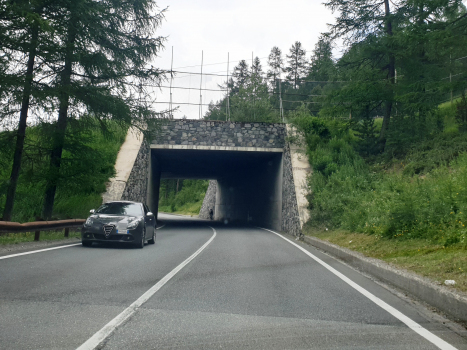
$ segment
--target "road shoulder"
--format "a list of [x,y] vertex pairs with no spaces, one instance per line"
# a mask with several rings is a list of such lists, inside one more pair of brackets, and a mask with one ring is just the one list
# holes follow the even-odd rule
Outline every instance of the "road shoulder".
[[364,255],[356,252],[319,239],[315,237],[305,236],[304,242],[315,247],[344,262],[350,266],[358,270],[368,274],[383,282],[399,288],[405,292],[409,293],[416,298],[438,309],[454,320],[466,324],[467,322],[467,297],[461,293],[436,284],[428,279],[402,269],[394,267],[378,259],[365,257]]

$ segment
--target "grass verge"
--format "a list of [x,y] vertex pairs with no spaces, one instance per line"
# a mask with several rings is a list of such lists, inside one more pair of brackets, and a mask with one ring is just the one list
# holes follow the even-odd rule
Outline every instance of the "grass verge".
[[396,240],[384,238],[380,236],[361,233],[354,233],[343,230],[319,230],[315,228],[307,227],[304,230],[304,234],[318,238],[348,249],[359,252],[368,257],[377,258],[393,265],[416,273],[422,276],[429,278],[439,284],[444,284],[444,280],[455,280],[456,282],[454,289],[467,293],[467,250],[465,245],[459,244],[454,244],[446,247],[441,244],[425,239]]
[[[18,244],[26,242],[34,242],[34,232],[24,232],[22,233],[11,233],[5,234],[0,236],[0,245]],[[60,230],[58,231],[47,231],[41,232],[40,237],[40,241],[44,241],[63,240],[69,239],[80,238],[80,231],[70,230],[69,234],[69,238],[64,238],[64,230]]]
[[191,202],[183,204],[183,205],[179,207],[175,207],[175,210],[171,210],[174,209],[171,205],[165,206],[160,206],[159,209],[160,212],[179,214],[185,215],[196,216],[199,214],[203,201],[204,200],[199,200],[199,201],[192,203]]

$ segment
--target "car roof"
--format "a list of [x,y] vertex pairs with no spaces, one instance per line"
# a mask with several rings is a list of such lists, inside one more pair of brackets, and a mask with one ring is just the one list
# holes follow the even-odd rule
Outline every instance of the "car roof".
[[129,203],[140,204],[144,204],[140,202],[130,201],[123,201],[119,200],[121,201],[109,201],[102,204],[117,203]]

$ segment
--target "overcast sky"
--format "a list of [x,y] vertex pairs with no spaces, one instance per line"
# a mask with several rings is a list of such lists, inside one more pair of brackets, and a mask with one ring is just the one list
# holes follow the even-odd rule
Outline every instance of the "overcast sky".
[[[161,9],[167,7],[166,19],[156,34],[169,37],[165,45],[165,49],[155,63],[158,68],[170,69],[172,45],[174,53],[173,66],[175,70],[200,73],[201,53],[204,52],[204,62],[203,73],[213,73],[226,74],[228,52],[230,57],[230,72],[240,59],[248,60],[250,65],[252,53],[261,58],[263,70],[267,70],[267,58],[273,46],[277,46],[282,50],[284,59],[294,41],[300,41],[309,58],[320,33],[327,31],[327,23],[333,22],[334,15],[323,4],[321,0],[197,0],[158,0],[157,4]],[[172,89],[173,101],[181,103],[200,103],[200,93],[196,90]],[[190,87],[200,89],[200,75],[178,74],[173,83],[174,87]],[[180,105],[179,111],[175,114],[176,118],[186,117],[190,119],[199,118],[199,106]],[[221,77],[203,76],[202,87],[208,89],[218,89],[217,85],[227,79]],[[222,93],[203,91],[203,103],[208,103],[212,100],[217,101],[222,97]],[[168,89],[164,88],[162,92],[157,93],[157,101],[162,102],[169,101]],[[157,104],[158,108],[163,109],[169,105]],[[207,110],[207,106],[203,106],[202,114]]]

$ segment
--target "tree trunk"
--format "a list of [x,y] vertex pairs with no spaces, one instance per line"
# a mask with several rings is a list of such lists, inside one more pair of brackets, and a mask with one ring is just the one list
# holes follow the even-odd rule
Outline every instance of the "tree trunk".
[[76,36],[76,30],[74,27],[75,20],[70,20],[70,24],[68,28],[68,36],[66,45],[65,62],[64,68],[61,74],[59,101],[59,108],[58,119],[56,125],[55,132],[53,136],[53,146],[50,161],[49,172],[46,187],[42,217],[47,220],[51,218],[53,210],[55,195],[59,179],[61,160],[67,125],[67,120],[71,82],[74,47]]
[[[382,127],[380,132],[379,141],[381,151],[383,151],[385,146],[387,133],[389,127],[392,110],[393,100],[393,86],[395,83],[395,58],[393,54],[389,52],[389,62],[387,67],[388,71],[388,78],[390,86],[390,98],[386,102],[385,115],[384,113]],[[393,37],[392,23],[392,19],[390,18],[391,12],[390,14],[389,0],[384,0],[386,21],[386,33],[389,37]]]
[[3,214],[3,221],[10,221],[12,214],[18,180],[21,168],[21,163],[24,146],[25,135],[27,124],[28,113],[32,88],[34,67],[35,59],[37,51],[37,43],[39,32],[39,25],[35,22],[32,28],[30,48],[28,57],[27,70],[24,83],[20,117],[16,134],[16,142],[14,155],[12,169],[8,186],[5,206]]

